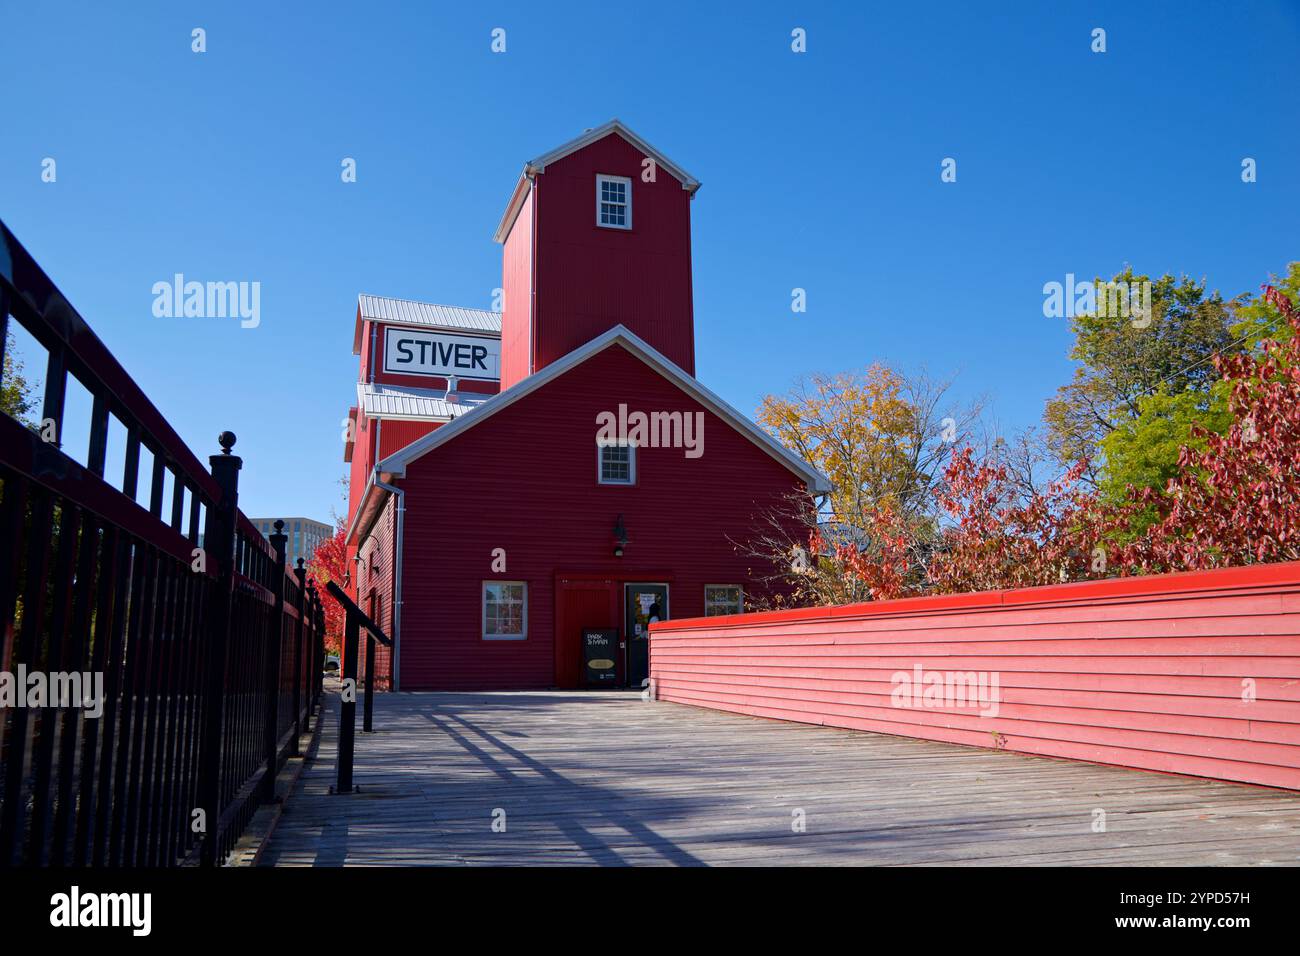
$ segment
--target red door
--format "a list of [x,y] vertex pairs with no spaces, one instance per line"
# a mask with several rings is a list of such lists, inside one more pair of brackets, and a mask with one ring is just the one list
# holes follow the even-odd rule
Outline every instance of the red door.
[[[589,580],[558,578],[556,591],[555,678],[556,686],[563,689],[576,689],[584,686],[581,635],[585,628],[619,628],[618,582],[602,579]],[[623,663],[620,653],[618,662],[621,684]]]

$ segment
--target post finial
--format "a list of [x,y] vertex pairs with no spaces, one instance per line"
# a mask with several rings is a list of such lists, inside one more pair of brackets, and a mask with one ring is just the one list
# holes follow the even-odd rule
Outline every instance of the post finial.
[[285,525],[284,521],[281,519],[276,519],[273,525],[276,533],[282,533]]
[[218,441],[222,449],[222,454],[227,455],[231,454],[231,450],[235,444],[237,439],[235,433],[228,431],[224,431],[218,436]]

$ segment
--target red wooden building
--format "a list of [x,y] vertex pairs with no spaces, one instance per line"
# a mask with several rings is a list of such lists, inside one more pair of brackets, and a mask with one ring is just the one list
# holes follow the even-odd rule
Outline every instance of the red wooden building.
[[505,689],[639,685],[648,672],[648,621],[743,609],[752,562],[735,547],[791,490],[825,492],[825,479],[695,379],[689,206],[700,183],[615,119],[526,164],[494,237],[503,247],[502,310],[491,312],[360,295],[353,344],[361,366],[346,458],[351,462],[349,547],[356,600],[395,636],[394,656],[380,660],[399,689]]

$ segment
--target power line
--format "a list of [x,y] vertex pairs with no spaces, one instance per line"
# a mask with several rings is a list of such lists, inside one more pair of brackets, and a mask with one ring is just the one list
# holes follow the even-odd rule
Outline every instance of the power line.
[[1283,320],[1292,318],[1293,314],[1285,297],[1270,286],[1265,286],[1266,291],[1262,301],[1271,301],[1269,292],[1276,292],[1276,298],[1282,299],[1286,306],[1275,304],[1280,314],[1274,319],[1259,329],[1253,329],[1237,340],[1218,350],[1213,351],[1203,358],[1178,371],[1172,373],[1145,390],[1134,395],[1134,400],[1153,393],[1174,378],[1181,376],[1201,366],[1228,351],[1234,350],[1255,335],[1270,332]]

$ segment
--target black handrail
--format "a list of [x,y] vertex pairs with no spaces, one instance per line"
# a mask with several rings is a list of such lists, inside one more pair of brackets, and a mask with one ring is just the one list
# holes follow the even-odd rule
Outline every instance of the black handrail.
[[[220,864],[261,802],[274,797],[273,781],[319,702],[324,623],[321,599],[303,573],[288,577],[282,544],[267,543],[237,506],[240,459],[232,453],[234,434],[223,433],[221,451],[204,466],[12,233],[0,221],[0,359],[12,319],[48,352],[37,428],[0,413],[0,661],[34,671],[90,676],[103,710],[93,717],[82,698],[0,710],[0,865],[174,866],[188,861]],[[62,447],[70,379],[78,380],[93,400],[85,459],[80,463]],[[107,474],[107,448],[112,417],[126,429],[122,472]]]
[[357,661],[357,649],[361,628],[367,631],[366,681],[363,732],[373,732],[373,719],[375,644],[376,639],[391,649],[392,641],[334,581],[326,583],[326,590],[345,609],[345,627],[343,671],[343,691],[341,704],[336,786],[332,792],[341,794],[352,793],[356,788],[353,781],[355,738],[355,700]]

